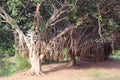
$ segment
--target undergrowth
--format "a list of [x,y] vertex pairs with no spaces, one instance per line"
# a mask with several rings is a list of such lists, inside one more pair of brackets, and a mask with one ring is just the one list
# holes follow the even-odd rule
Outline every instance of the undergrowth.
[[16,72],[20,70],[23,70],[27,68],[30,68],[31,64],[30,66],[29,62],[20,55],[18,55],[15,60],[15,62],[8,61],[9,59],[10,58],[5,58],[1,60],[0,61],[0,77],[7,76],[5,77],[10,76]]

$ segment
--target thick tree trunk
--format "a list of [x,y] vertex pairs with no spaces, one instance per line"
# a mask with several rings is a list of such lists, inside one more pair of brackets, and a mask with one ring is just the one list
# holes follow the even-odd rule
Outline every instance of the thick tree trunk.
[[30,61],[31,65],[30,74],[33,75],[34,75],[34,74],[43,76],[44,75],[42,71],[41,64],[42,66],[42,62],[44,55],[42,54],[39,55],[41,56],[36,55],[35,51],[36,53],[36,51],[31,48],[30,53]]
[[34,54],[34,55],[30,57],[31,69],[32,70],[30,70],[32,74],[41,75],[42,73],[41,66],[41,62],[39,58]]

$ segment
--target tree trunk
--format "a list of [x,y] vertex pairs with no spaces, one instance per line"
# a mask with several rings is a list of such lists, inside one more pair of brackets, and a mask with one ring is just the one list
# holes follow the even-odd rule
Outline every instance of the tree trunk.
[[17,56],[19,52],[18,47],[18,42],[17,37],[17,33],[18,32],[14,31],[14,38],[15,50],[15,56]]
[[42,55],[41,53],[39,57],[35,52],[37,51],[33,50],[33,48],[32,48],[28,51],[30,51],[30,61],[31,65],[30,74],[33,75],[34,74],[43,76],[44,74],[43,75],[41,67],[42,63],[42,60],[44,56],[43,53]]
[[76,61],[75,56],[71,56],[70,64],[68,65],[73,66],[77,65],[76,64]]
[[73,51],[70,50],[69,54],[70,52],[70,64],[68,65],[72,66],[75,66],[76,64],[75,54],[71,52]]
[[30,57],[31,69],[31,74],[41,75],[42,73],[41,66],[41,62],[39,58],[34,54],[32,54],[34,55]]

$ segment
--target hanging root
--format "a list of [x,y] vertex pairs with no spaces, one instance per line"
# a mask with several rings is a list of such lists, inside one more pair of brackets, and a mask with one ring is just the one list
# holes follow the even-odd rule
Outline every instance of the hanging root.
[[109,55],[110,55],[111,49],[110,43],[106,42],[103,43],[99,42],[94,42],[94,44],[92,43],[90,43],[86,45],[81,48],[81,57],[80,55],[81,60],[86,60],[93,59],[95,61],[106,61],[104,60],[108,59]]

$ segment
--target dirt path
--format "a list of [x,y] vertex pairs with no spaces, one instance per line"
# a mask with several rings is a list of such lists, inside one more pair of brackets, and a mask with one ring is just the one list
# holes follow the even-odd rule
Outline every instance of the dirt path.
[[33,75],[35,76],[28,76],[23,74],[27,71],[22,71],[17,73],[10,77],[4,77],[0,78],[0,80],[120,80],[120,61],[118,61],[108,60],[108,61],[96,63],[97,62],[88,62],[84,61],[78,62],[77,66],[73,67],[68,66],[68,62],[62,63],[52,64],[43,66],[43,70],[45,74],[46,72],[46,76],[45,77],[37,76]]

